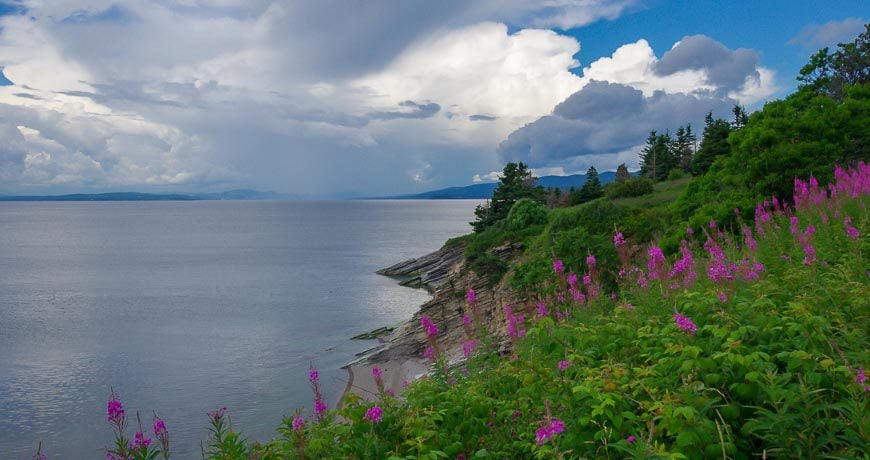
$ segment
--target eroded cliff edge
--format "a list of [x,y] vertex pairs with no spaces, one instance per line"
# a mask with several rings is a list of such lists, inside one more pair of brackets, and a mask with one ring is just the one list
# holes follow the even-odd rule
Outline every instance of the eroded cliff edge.
[[[358,358],[346,366],[349,373],[348,391],[352,391],[367,399],[371,398],[376,391],[370,375],[371,367],[378,366],[383,370],[385,386],[398,392],[403,382],[417,378],[427,370],[427,363],[422,357],[426,344],[426,338],[419,319],[424,315],[429,316],[439,327],[438,343],[450,362],[456,362],[462,359],[462,344],[465,339],[462,322],[467,289],[473,289],[477,296],[481,320],[486,323],[487,329],[498,335],[503,335],[505,324],[503,306],[514,300],[514,293],[504,280],[491,286],[488,277],[476,273],[469,267],[465,257],[465,243],[450,242],[438,250],[419,258],[404,261],[378,271],[379,274],[399,278],[401,285],[428,289],[433,298],[424,303],[412,317],[398,326],[381,344],[360,354]],[[491,254],[509,263],[520,254],[521,244],[508,244],[490,250]]]

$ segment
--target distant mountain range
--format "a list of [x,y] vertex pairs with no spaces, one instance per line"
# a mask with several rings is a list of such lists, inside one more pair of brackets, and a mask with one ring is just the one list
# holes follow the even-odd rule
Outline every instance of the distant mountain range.
[[[498,185],[498,182],[489,183],[475,184],[462,187],[451,187],[422,193],[383,197],[378,199],[487,199],[492,197],[493,192]],[[567,176],[543,176],[538,179],[538,184],[546,188],[558,188],[564,190],[570,189],[572,187],[579,188],[586,182],[586,175],[582,174],[576,174]],[[603,185],[614,181],[616,173],[613,171],[599,173],[599,179]]]
[[[16,196],[12,195],[0,195],[0,202],[8,201],[166,201],[219,200],[297,200],[312,199],[307,195],[295,195],[243,189],[214,193],[169,193],[165,194],[132,192],[120,192],[85,194],[45,195]],[[490,199],[499,182],[477,184],[461,187],[451,187],[422,193],[372,198],[368,199]],[[538,178],[538,184],[546,188],[557,188],[565,190],[575,187],[580,188],[586,181],[586,174],[577,174],[566,176],[545,176]],[[614,181],[616,172],[608,171],[599,174],[600,181],[604,184]]]
[[121,192],[86,194],[51,195],[41,196],[6,196],[0,195],[0,201],[179,201],[202,200],[280,200],[301,199],[301,196],[283,194],[274,192],[264,192],[244,189],[215,193],[156,194],[133,192]]

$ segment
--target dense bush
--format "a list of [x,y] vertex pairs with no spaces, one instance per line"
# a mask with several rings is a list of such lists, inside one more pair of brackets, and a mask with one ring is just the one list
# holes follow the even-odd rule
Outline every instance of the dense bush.
[[611,199],[627,197],[633,197],[640,196],[652,193],[654,189],[652,180],[645,178],[632,178],[619,183],[615,182],[610,184],[605,188],[605,195]]
[[526,198],[519,200],[512,206],[508,215],[508,228],[514,231],[524,229],[534,225],[545,224],[547,221],[547,209],[545,205],[539,202]]

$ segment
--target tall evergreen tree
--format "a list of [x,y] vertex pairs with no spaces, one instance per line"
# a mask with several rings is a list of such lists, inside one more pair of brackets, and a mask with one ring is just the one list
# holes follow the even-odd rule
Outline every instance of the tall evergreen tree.
[[748,121],[748,117],[746,111],[741,105],[735,104],[731,111],[734,115],[734,120],[732,123],[732,128],[736,130],[741,128],[746,125]]
[[470,224],[476,233],[507,217],[510,209],[516,201],[522,198],[529,198],[543,203],[546,198],[546,193],[543,188],[537,185],[537,181],[528,166],[521,162],[517,163],[510,162],[506,165],[502,173],[499,184],[494,191],[490,201],[482,205],[478,205],[475,210],[476,220]]
[[617,167],[615,178],[615,182],[620,183],[624,182],[630,178],[630,174],[624,162]]
[[678,165],[678,159],[673,153],[673,140],[669,133],[659,134],[653,130],[647,138],[647,143],[640,155],[641,170],[640,175],[656,180],[666,179],[669,171]]
[[714,160],[719,156],[730,154],[730,146],[728,143],[728,137],[731,131],[731,124],[725,120],[721,119],[713,119],[711,111],[705,118],[706,125],[703,132],[703,137],[699,147],[693,158],[691,165],[691,173],[696,176],[702,175],[707,172]]
[[690,172],[692,159],[694,153],[695,137],[690,124],[685,127],[680,126],[677,131],[674,143],[675,148],[673,154],[676,158],[679,168],[686,172]]
[[585,182],[577,194],[575,201],[575,204],[587,202],[603,196],[603,188],[599,179],[597,169],[593,166],[589,166],[591,167],[587,170]]

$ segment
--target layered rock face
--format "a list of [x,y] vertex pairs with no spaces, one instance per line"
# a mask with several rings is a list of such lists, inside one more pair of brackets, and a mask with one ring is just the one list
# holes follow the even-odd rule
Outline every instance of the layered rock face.
[[[421,316],[428,316],[438,325],[439,333],[437,340],[440,348],[452,363],[462,359],[462,345],[465,340],[462,320],[465,310],[467,289],[472,289],[476,292],[480,319],[490,332],[503,337],[506,323],[502,306],[514,301],[514,294],[505,281],[489,287],[487,277],[476,274],[468,266],[464,257],[465,245],[459,244],[444,247],[426,256],[405,261],[379,271],[383,275],[406,278],[401,284],[413,287],[424,287],[433,295],[432,299],[422,305],[413,317],[396,328],[383,344],[364,353],[354,364],[373,364],[410,359],[421,359],[427,343],[420,321]],[[505,260],[510,260],[519,254],[521,247],[517,245],[506,245],[491,250],[492,254]]]

